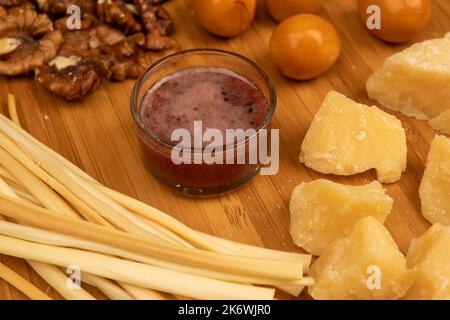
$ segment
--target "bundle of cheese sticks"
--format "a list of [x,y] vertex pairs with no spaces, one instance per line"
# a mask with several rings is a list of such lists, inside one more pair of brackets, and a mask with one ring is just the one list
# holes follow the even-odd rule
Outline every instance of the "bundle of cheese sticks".
[[[81,272],[81,280],[96,287],[111,299],[173,299],[177,298],[206,299],[274,299],[276,288],[292,295],[299,295],[304,287],[313,285],[313,279],[304,276],[309,268],[312,256],[268,249],[237,243],[202,233],[190,228],[168,215],[142,202],[108,188],[55,152],[35,139],[21,128],[13,97],[9,96],[8,103],[11,120],[0,114],[0,253],[25,259],[36,272],[65,299],[95,299],[84,289],[74,290],[67,285],[66,267],[77,266]],[[0,276],[34,300],[49,298],[32,284],[5,266],[0,265]]]

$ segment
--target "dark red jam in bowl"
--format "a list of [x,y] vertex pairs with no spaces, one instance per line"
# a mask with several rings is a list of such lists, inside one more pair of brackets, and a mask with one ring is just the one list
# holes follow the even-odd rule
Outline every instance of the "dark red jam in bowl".
[[[254,151],[255,145],[251,143],[252,138],[258,140],[258,132],[262,129],[268,129],[274,106],[274,93],[272,85],[260,68],[240,56],[220,51],[205,51],[205,65],[188,66],[182,67],[183,63],[170,63],[172,59],[183,59],[183,53],[168,59],[169,65],[164,68],[153,66],[138,82],[133,90],[132,109],[142,147],[145,163],[150,172],[163,183],[185,194],[206,196],[221,193],[242,185],[258,173],[260,162],[249,161],[249,153]],[[246,135],[227,138],[231,131],[256,132],[254,136]],[[202,155],[212,146],[216,147],[212,153],[215,161],[208,160]],[[151,77],[153,68],[158,68],[159,74],[155,77]],[[215,58],[223,63],[211,64],[207,61]],[[192,51],[187,51],[187,56],[199,57]],[[240,155],[247,160],[243,163],[237,160]],[[239,69],[239,64],[247,64],[245,68]],[[214,132],[214,137],[208,136],[208,132]],[[266,86],[265,91],[261,89],[262,84]],[[151,84],[142,85],[147,82]]]

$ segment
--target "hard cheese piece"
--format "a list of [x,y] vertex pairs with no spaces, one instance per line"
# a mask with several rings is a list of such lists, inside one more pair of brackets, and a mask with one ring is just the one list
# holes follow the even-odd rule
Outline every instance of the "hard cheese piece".
[[293,192],[290,203],[291,220],[290,225],[290,233],[296,245],[315,255],[321,255],[331,243],[349,234],[357,222],[363,218],[373,216],[383,223],[390,212],[393,204],[392,198],[386,195],[381,184],[377,181],[361,186],[348,186],[321,179],[308,183],[301,183]]
[[450,32],[444,38],[428,40],[414,45],[399,53],[395,54],[386,60],[383,66],[369,78],[366,85],[369,96],[383,105],[394,110],[403,112],[405,115],[427,120],[433,118],[450,109]]
[[360,173],[372,169],[376,169],[379,182],[391,183],[400,180],[402,172],[406,169],[406,160],[407,152],[405,132],[399,120],[393,116],[386,113],[376,107],[369,107],[355,102],[332,90],[327,96],[315,118],[303,142],[300,159],[306,166],[322,173],[342,175],[350,175]]
[[426,167],[419,191],[422,209],[422,213],[426,219],[433,223],[441,223],[450,226],[450,139],[443,136],[436,136],[432,142],[430,151],[428,157]]
[[450,136],[450,110],[446,110],[448,111],[444,112],[435,118],[434,118],[429,122],[433,129],[437,130],[445,134]]
[[386,228],[376,219],[372,217],[368,217],[359,221],[354,227],[352,232],[346,237],[337,241],[328,248],[321,257],[317,259],[309,271],[309,275],[315,279],[315,285],[309,288],[310,295],[315,299],[343,299],[347,300],[354,299],[397,299],[403,296],[412,284],[406,265],[406,260],[400,251]]
[[420,299],[427,300],[434,299],[439,300],[450,300],[450,227],[444,226],[440,224],[435,224],[421,237],[413,241],[407,255],[407,262],[413,278],[414,284],[405,296],[406,299],[412,299],[416,300]]

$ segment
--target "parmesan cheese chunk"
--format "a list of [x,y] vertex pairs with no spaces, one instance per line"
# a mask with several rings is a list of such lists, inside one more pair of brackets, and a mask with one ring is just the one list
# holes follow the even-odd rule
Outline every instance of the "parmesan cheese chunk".
[[392,209],[393,201],[385,192],[381,184],[376,181],[366,185],[358,186],[349,186],[338,184],[328,180],[321,179],[308,183],[302,183],[293,192],[290,203],[291,221],[290,232],[295,244],[314,255],[321,255],[328,246],[335,241],[348,235],[352,230],[354,225],[363,218],[373,216],[383,223]]
[[422,180],[419,191],[422,209],[422,213],[426,219],[433,223],[439,223],[450,226],[450,139],[443,136],[436,136],[431,144],[431,148],[429,153],[425,171]]
[[429,120],[450,109],[450,32],[442,38],[429,40],[414,45],[388,58],[382,67],[369,78],[366,85],[369,97],[377,101],[384,106],[403,113],[408,116]]
[[368,217],[359,221],[348,236],[339,240],[326,249],[323,255],[315,261],[308,274],[315,279],[315,285],[309,288],[310,295],[315,299],[323,300],[338,299],[342,300],[365,299],[397,299],[403,297],[412,283],[406,264],[406,260],[398,248],[387,229],[376,219],[372,217]]
[[444,226],[440,224],[435,224],[421,237],[413,241],[407,255],[408,268],[410,269],[412,277],[415,282],[405,297],[406,299],[421,300],[450,300],[450,227]]
[[300,156],[300,160],[308,167],[324,174],[351,175],[375,169],[379,182],[390,183],[400,180],[402,172],[406,169],[407,154],[406,135],[400,121],[395,117],[384,112],[375,106],[371,107],[354,102],[338,92],[330,91],[314,119],[303,142]]
[[437,130],[445,134],[450,136],[450,110],[446,110],[448,111],[444,112],[435,118],[434,118],[429,122],[433,129]]

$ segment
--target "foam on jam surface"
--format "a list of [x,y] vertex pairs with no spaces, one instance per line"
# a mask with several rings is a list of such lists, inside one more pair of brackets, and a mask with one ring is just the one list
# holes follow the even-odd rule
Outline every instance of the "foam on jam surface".
[[176,129],[182,128],[190,131],[193,137],[194,121],[203,121],[203,130],[210,129],[219,129],[225,135],[225,129],[255,129],[261,126],[266,116],[268,109],[268,104],[266,98],[257,86],[238,74],[221,68],[197,67],[183,70],[175,73],[162,79],[149,90],[142,101],[140,112],[141,118],[146,128],[164,141],[170,142],[172,132]]

